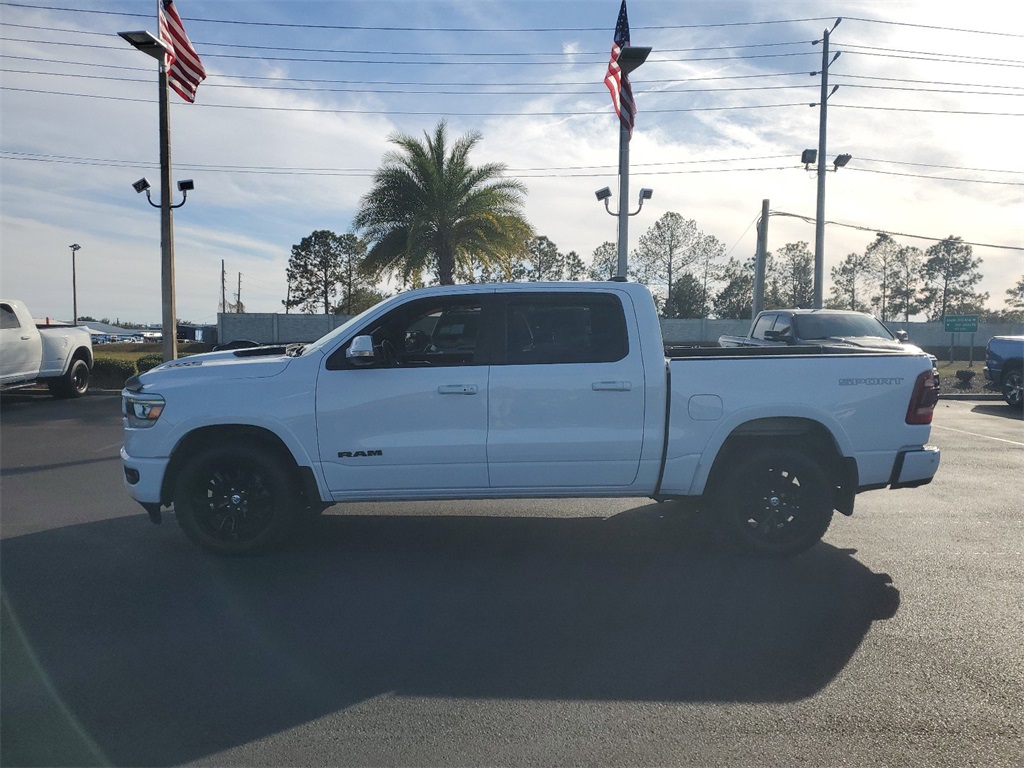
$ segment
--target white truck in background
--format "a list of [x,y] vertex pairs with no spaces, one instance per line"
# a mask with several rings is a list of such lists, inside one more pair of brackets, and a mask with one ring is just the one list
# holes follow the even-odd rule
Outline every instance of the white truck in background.
[[639,284],[575,282],[444,286],[413,291],[385,300],[313,343],[215,352],[165,363],[128,381],[122,395],[125,441],[121,453],[126,491],[159,523],[163,506],[173,506],[178,523],[193,542],[219,553],[240,554],[278,547],[299,523],[335,503],[353,501],[550,497],[649,497],[658,500],[689,500],[712,515],[744,549],[767,556],[791,556],[817,543],[836,511],[850,515],[858,492],[883,488],[911,488],[929,483],[939,466],[939,449],[927,445],[936,397],[931,360],[922,352],[859,350],[831,353],[820,348],[696,349],[666,360],[657,311],[648,288]]
[[88,390],[91,371],[94,363],[91,336],[87,329],[67,326],[37,326],[24,303],[16,300],[0,300],[0,387],[3,391],[45,383],[55,398],[73,398],[83,396]]

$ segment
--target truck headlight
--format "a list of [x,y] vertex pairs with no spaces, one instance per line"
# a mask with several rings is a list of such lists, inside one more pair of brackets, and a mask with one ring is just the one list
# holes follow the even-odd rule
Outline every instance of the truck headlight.
[[146,428],[154,425],[161,415],[166,402],[162,396],[154,394],[127,394],[122,397],[122,413],[129,427],[138,428]]

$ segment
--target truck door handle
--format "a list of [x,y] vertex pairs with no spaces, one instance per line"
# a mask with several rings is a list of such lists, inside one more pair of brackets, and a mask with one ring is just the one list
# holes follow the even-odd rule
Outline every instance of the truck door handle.
[[631,391],[631,382],[627,381],[603,381],[592,383],[592,391]]
[[438,394],[447,395],[451,394],[460,395],[474,395],[478,393],[478,387],[474,384],[454,384],[452,385],[442,385],[437,388]]
[[22,341],[23,340],[28,340],[32,337],[29,335],[24,335],[20,337]]

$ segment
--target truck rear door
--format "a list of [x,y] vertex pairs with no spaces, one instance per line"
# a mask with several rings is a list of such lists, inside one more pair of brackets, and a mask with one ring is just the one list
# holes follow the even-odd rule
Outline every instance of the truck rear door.
[[38,375],[40,361],[42,353],[40,335],[34,327],[27,327],[20,321],[13,305],[3,302],[0,306],[0,382],[7,383],[33,379]]
[[491,488],[515,489],[627,487],[636,479],[644,440],[645,374],[635,326],[631,305],[626,313],[623,303],[630,300],[613,292],[588,291],[498,292],[498,308],[501,340],[490,370],[487,453]]

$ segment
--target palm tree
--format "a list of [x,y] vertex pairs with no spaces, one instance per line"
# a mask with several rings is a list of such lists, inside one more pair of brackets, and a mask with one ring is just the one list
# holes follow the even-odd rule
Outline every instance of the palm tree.
[[371,190],[361,200],[354,224],[372,244],[361,266],[370,274],[395,273],[406,283],[416,280],[425,270],[434,269],[440,285],[453,284],[456,267],[471,270],[475,263],[490,264],[492,258],[523,250],[533,231],[521,213],[526,188],[517,180],[501,178],[506,166],[494,162],[476,167],[469,164],[467,156],[482,136],[475,131],[457,140],[449,150],[446,121],[439,122],[432,137],[425,133],[425,142],[404,134],[393,134],[388,140],[401,149],[385,153]]

